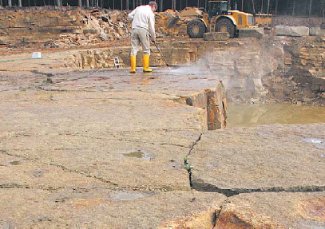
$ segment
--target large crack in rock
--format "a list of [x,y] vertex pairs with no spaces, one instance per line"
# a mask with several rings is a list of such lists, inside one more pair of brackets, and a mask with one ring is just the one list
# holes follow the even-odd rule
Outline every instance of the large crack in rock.
[[190,163],[189,165],[188,158],[190,154],[191,156],[191,152],[195,149],[194,148],[198,143],[201,139],[203,133],[201,133],[198,137],[196,141],[192,143],[192,144],[188,153],[184,159],[184,167],[188,173],[189,184],[192,189],[192,177],[191,168],[192,170]]
[[244,193],[268,192],[321,192],[325,191],[325,186],[306,186],[286,187],[287,188],[281,187],[265,187],[257,189],[252,189],[246,188],[248,189],[235,189],[237,188],[231,189],[225,189],[219,188],[210,184],[202,183],[201,182],[196,180],[195,182],[191,182],[191,187],[196,190],[198,191],[207,192],[214,192],[223,194],[228,197],[234,196],[237,195]]

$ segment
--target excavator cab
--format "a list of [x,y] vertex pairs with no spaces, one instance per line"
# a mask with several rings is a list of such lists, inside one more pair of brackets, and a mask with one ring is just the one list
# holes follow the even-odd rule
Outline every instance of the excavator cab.
[[209,18],[213,18],[211,17],[221,15],[227,14],[229,9],[229,5],[228,1],[209,1],[208,4],[208,10]]

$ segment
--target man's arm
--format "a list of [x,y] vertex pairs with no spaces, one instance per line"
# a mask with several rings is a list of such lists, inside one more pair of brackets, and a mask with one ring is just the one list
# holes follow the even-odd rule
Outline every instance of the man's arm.
[[151,38],[152,41],[155,41],[156,40],[155,27],[155,18],[154,13],[152,13],[149,18],[149,31]]
[[131,22],[133,20],[135,13],[135,12],[137,8],[135,9],[130,13],[128,14],[128,18]]

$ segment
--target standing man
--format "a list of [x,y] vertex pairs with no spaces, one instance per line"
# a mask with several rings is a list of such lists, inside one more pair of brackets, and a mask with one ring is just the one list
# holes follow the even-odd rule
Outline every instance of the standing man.
[[136,56],[139,49],[140,44],[142,45],[143,55],[143,72],[152,72],[152,70],[149,66],[150,56],[150,38],[154,43],[156,38],[155,29],[155,18],[154,13],[157,9],[157,4],[155,1],[151,1],[146,5],[139,6],[130,13],[128,17],[132,22],[131,45],[132,47],[130,59],[131,67],[130,73],[136,73]]

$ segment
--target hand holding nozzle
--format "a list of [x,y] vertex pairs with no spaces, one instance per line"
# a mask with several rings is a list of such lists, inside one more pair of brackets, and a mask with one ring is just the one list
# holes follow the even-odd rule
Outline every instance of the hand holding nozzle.
[[156,41],[156,37],[152,36],[149,32],[149,35],[150,41],[154,43],[154,45]]

